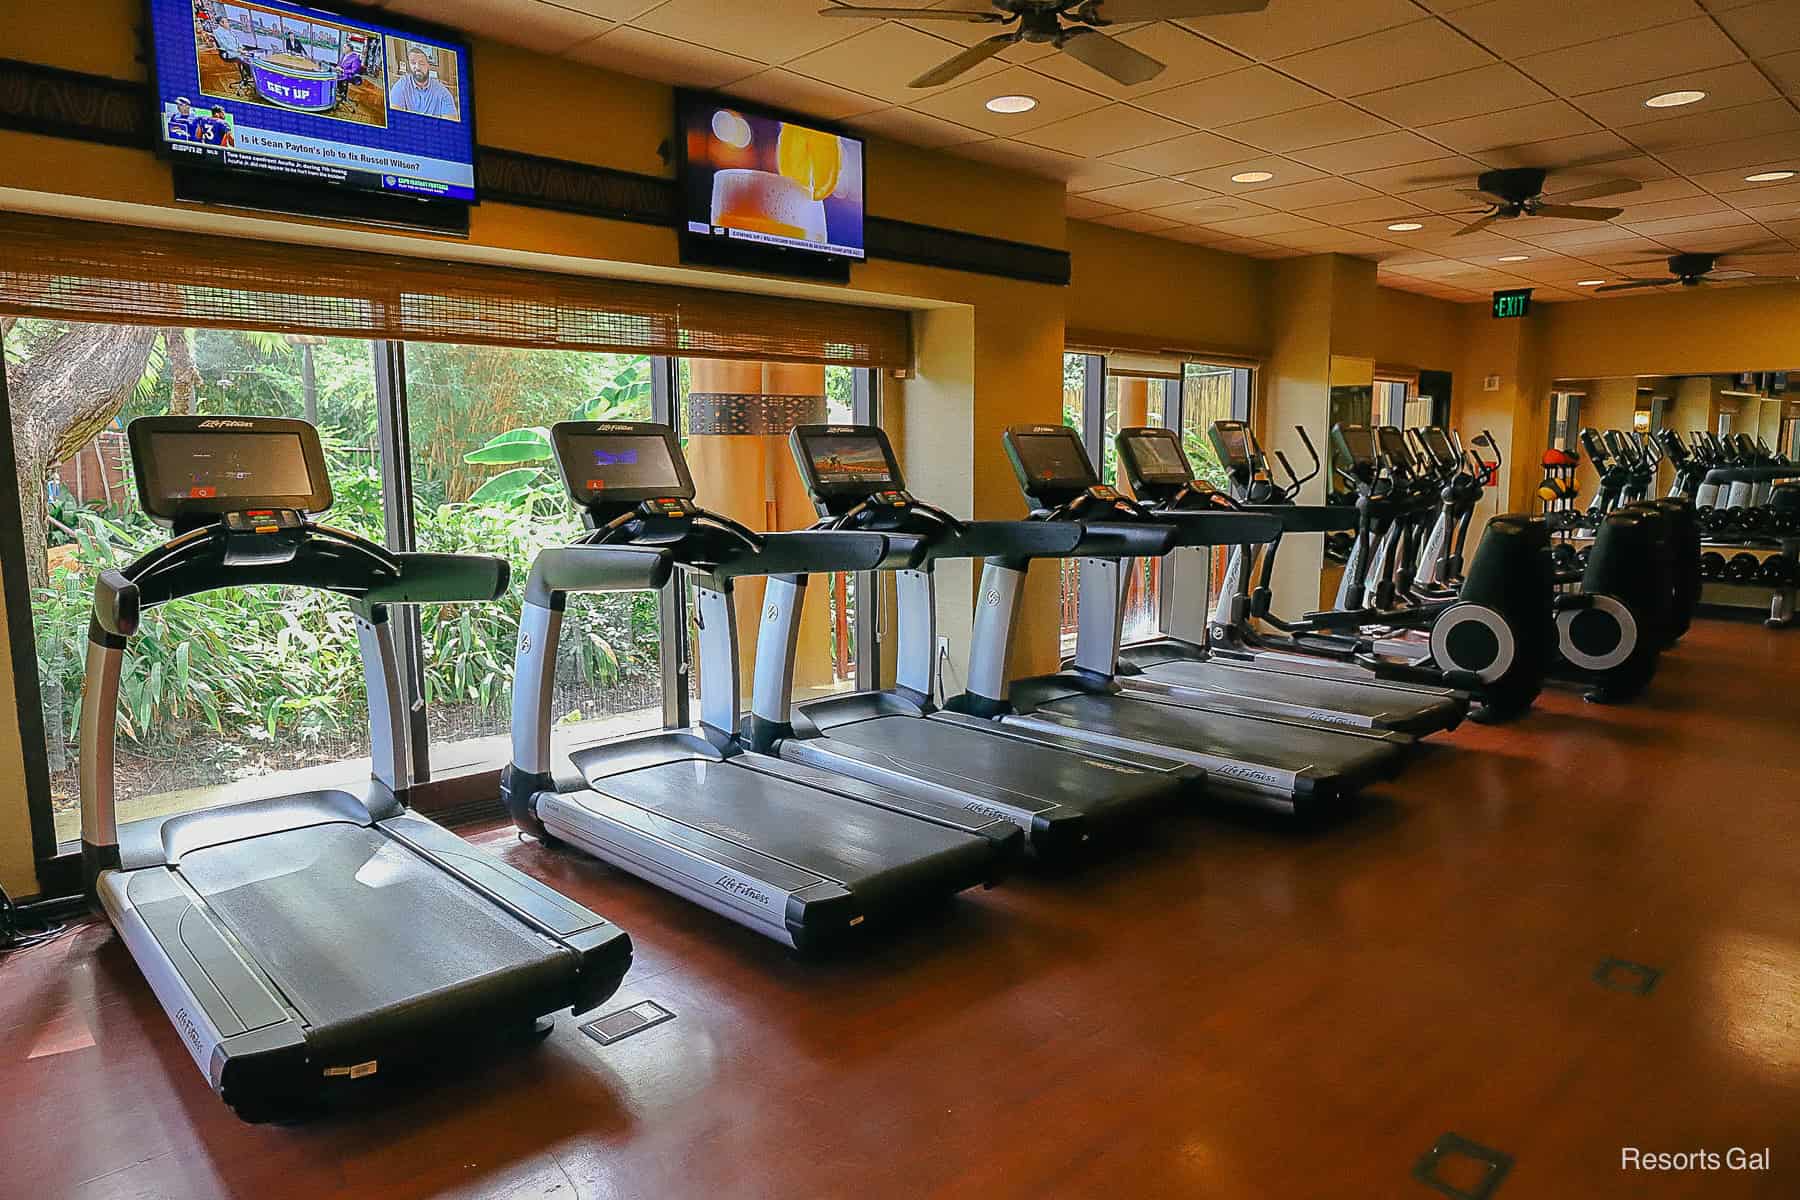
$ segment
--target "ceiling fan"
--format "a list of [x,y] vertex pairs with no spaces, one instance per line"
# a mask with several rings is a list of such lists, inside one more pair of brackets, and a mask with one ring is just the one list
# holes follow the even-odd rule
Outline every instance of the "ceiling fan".
[[909,88],[929,88],[947,83],[978,64],[1019,42],[1048,43],[1124,86],[1146,82],[1164,70],[1165,64],[1115,39],[1099,34],[1098,28],[1117,24],[1254,12],[1265,9],[1270,0],[990,0],[993,11],[875,7],[838,4],[819,10],[821,15],[867,19],[936,20],[975,23],[1017,24],[1016,28],[973,45],[909,82]]
[[1461,193],[1482,206],[1467,212],[1483,214],[1456,231],[1455,237],[1480,231],[1500,221],[1536,216],[1605,222],[1622,214],[1622,208],[1577,205],[1573,202],[1638,191],[1642,184],[1630,179],[1607,180],[1548,195],[1543,190],[1548,171],[1543,168],[1528,167],[1490,170],[1478,176],[1476,188]]
[[1625,282],[1597,287],[1595,292],[1612,292],[1678,286],[1690,288],[1717,282],[1744,281],[1757,284],[1793,282],[1793,276],[1760,276],[1748,270],[1718,267],[1718,263],[1726,255],[1710,253],[1677,253],[1667,259],[1668,276],[1660,279],[1630,278]]

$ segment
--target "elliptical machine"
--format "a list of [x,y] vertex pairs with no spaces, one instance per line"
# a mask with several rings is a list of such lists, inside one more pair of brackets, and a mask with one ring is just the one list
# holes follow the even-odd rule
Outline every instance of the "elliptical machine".
[[[1247,586],[1252,563],[1236,549],[1210,629],[1217,644],[1243,653],[1317,665],[1330,664],[1354,678],[1451,687],[1471,694],[1473,719],[1489,722],[1508,719],[1528,709],[1541,689],[1554,647],[1548,532],[1541,519],[1515,514],[1493,518],[1470,564],[1464,586],[1454,599],[1394,609],[1361,606],[1307,613],[1301,620],[1282,619],[1271,610],[1271,576],[1280,538],[1263,551],[1256,587]],[[1334,445],[1350,466],[1337,468],[1357,481],[1357,506],[1306,506],[1318,516],[1314,532],[1355,525],[1356,535],[1347,571],[1367,571],[1368,546],[1384,535],[1398,511],[1385,500],[1391,483],[1377,477],[1374,433],[1365,425],[1334,427]],[[1243,422],[1214,422],[1210,436],[1237,494],[1281,495],[1291,505],[1303,484],[1320,473],[1320,460],[1303,428],[1298,431],[1314,463],[1310,474],[1298,477],[1282,453],[1275,454],[1291,481],[1285,487],[1273,484],[1261,446]],[[1422,634],[1424,640],[1399,647],[1379,645],[1364,627]],[[1350,580],[1348,595],[1360,595],[1367,578]]]

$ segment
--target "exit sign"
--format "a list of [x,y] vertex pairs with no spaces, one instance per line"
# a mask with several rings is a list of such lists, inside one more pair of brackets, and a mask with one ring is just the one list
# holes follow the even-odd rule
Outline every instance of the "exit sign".
[[1529,312],[1533,288],[1512,290],[1496,291],[1492,294],[1492,317],[1497,318],[1522,318]]

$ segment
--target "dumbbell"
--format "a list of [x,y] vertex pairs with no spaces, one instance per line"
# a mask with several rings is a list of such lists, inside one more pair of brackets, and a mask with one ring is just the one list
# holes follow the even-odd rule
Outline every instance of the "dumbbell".
[[1784,554],[1776,554],[1765,558],[1757,573],[1758,582],[1774,586],[1786,586],[1795,579],[1795,562]]
[[1716,551],[1709,551],[1702,554],[1700,558],[1700,574],[1703,579],[1714,580],[1722,578],[1726,568],[1726,561],[1724,556]]
[[1748,552],[1741,552],[1732,556],[1725,566],[1724,579],[1729,582],[1740,583],[1748,582],[1756,578],[1761,564],[1757,556]]
[[1592,548],[1591,544],[1580,548],[1576,553],[1576,561],[1579,569],[1585,572],[1591,556]]
[[1759,506],[1739,510],[1742,514],[1740,524],[1745,533],[1754,535],[1759,534],[1770,528],[1770,521],[1771,513],[1765,508]]
[[1552,555],[1553,568],[1559,572],[1570,572],[1576,569],[1576,553],[1573,546],[1565,542],[1558,542],[1553,546]]

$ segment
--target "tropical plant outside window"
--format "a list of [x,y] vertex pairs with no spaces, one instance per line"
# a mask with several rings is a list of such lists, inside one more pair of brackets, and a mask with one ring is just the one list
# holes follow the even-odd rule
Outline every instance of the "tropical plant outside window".
[[[22,319],[6,322],[5,348],[57,838],[77,836],[79,709],[94,575],[168,537],[140,509],[121,430],[135,416],[173,413],[305,415],[321,426],[336,497],[332,523],[380,541],[383,524],[372,354],[367,342],[229,331],[92,325]],[[271,772],[367,755],[366,704],[351,615],[339,599],[315,591],[261,588],[220,590],[162,606],[147,613],[122,675],[117,765],[123,818],[210,804],[209,787]]]
[[[537,551],[573,541],[582,531],[581,519],[562,488],[552,456],[547,426],[564,419],[651,420],[651,357],[414,343],[406,347],[406,374],[417,541],[421,550],[497,553],[511,561],[515,582],[503,604],[421,610],[420,627],[426,666],[424,686],[434,771],[493,763],[497,739],[510,730],[511,681],[523,584]],[[560,733],[588,739],[660,725],[659,608],[654,592],[581,596],[567,607],[551,708]]]

